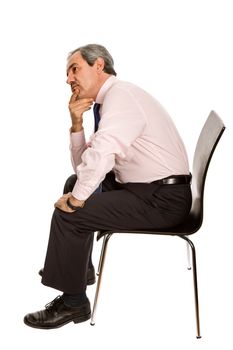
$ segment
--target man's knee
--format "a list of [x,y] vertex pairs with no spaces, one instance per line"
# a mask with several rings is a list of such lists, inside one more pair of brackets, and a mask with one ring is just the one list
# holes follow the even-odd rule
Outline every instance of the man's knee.
[[69,176],[65,183],[63,191],[63,194],[65,194],[69,192],[72,192],[74,186],[77,180],[77,176],[78,175],[74,174],[70,176]]

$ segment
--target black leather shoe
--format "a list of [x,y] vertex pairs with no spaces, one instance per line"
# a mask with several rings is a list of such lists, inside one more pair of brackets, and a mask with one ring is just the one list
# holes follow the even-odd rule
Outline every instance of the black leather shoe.
[[44,310],[43,310],[28,314],[24,318],[24,323],[29,326],[34,328],[47,329],[51,329],[60,327],[70,322],[78,323],[83,322],[91,318],[91,310],[89,300],[84,304],[78,307],[70,307],[64,304],[64,301],[60,295],[51,302],[46,305]]
[[[92,285],[96,282],[95,271],[94,267],[90,267],[88,268],[87,279],[87,285]],[[40,269],[38,273],[42,278],[43,273],[43,269]]]

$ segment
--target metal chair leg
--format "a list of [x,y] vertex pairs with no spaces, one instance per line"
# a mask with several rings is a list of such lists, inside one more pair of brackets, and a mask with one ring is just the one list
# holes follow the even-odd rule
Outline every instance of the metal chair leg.
[[102,246],[99,260],[98,267],[96,274],[98,276],[99,276],[100,268],[100,267],[102,263],[103,256],[105,244],[106,238],[107,240],[107,234],[105,237],[104,235],[103,242]]
[[191,266],[190,255],[190,246],[188,242],[186,242],[187,248],[187,257],[188,265],[187,269],[190,270],[191,270]]
[[105,261],[107,248],[108,242],[110,238],[112,235],[112,233],[108,234],[107,233],[104,237],[101,254],[99,263],[98,272],[98,278],[95,295],[93,307],[92,312],[91,321],[90,323],[93,327],[95,324],[96,311],[97,307],[99,294],[102,278],[102,275]]
[[201,338],[200,331],[200,326],[199,307],[198,290],[197,277],[197,273],[196,258],[196,254],[195,247],[193,243],[190,239],[185,236],[180,236],[178,237],[182,238],[187,241],[187,242],[191,248],[192,254],[192,262],[193,274],[194,290],[195,304],[196,318],[197,336],[196,336],[198,339]]

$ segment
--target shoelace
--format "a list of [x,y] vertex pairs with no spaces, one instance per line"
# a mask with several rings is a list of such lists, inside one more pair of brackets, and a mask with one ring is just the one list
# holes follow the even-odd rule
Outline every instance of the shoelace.
[[47,311],[52,311],[52,310],[54,306],[57,302],[57,301],[61,299],[61,296],[60,295],[58,296],[52,301],[46,304],[45,307]]

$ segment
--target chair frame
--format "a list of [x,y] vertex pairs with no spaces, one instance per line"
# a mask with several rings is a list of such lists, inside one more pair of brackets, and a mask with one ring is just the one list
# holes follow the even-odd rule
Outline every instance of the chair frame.
[[[161,235],[172,236],[176,236],[186,241],[187,249],[188,266],[188,270],[191,270],[192,265],[193,277],[194,296],[195,304],[196,326],[196,338],[199,339],[201,338],[200,324],[199,301],[198,289],[197,274],[196,251],[194,243],[187,236],[193,234],[199,230],[202,224],[203,220],[203,203],[205,182],[208,169],[212,156],[219,141],[225,129],[223,122],[221,127],[213,145],[207,161],[203,175],[203,181],[201,191],[201,198],[199,219],[199,223],[194,227],[192,227],[188,230],[184,231],[182,225],[176,228],[172,228],[168,230],[155,231],[151,230],[115,230],[101,231],[97,233],[97,240],[103,237],[103,242],[99,262],[97,274],[98,278],[92,312],[91,321],[91,326],[95,325],[96,313],[99,296],[100,289],[105,262],[106,258],[106,254],[108,245],[110,239],[114,233],[147,234]],[[206,122],[207,123],[209,119],[214,118],[218,118],[221,122],[221,120],[213,110],[211,112]],[[192,208],[189,215],[189,221],[192,221]],[[190,262],[190,252],[191,250],[192,264]],[[197,198],[193,197],[193,204],[195,204],[194,201]],[[203,132],[204,126],[202,130]]]

